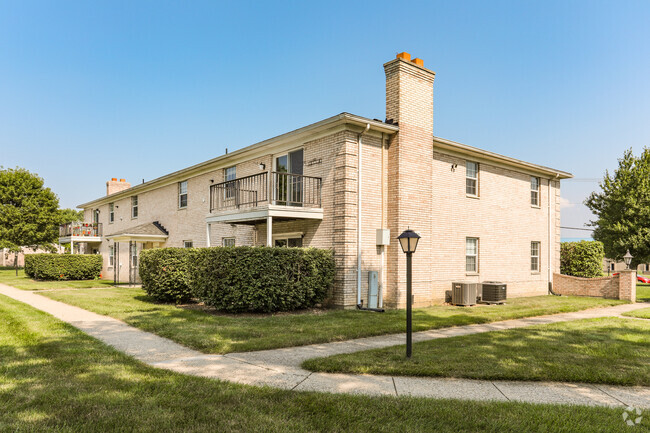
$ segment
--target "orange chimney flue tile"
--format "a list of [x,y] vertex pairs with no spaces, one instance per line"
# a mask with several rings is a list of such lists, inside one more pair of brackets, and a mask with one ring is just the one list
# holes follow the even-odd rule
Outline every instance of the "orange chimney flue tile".
[[423,60],[418,58],[416,58],[411,61],[419,66],[423,67]]
[[125,179],[120,179],[120,182],[125,182]]
[[411,61],[411,56],[409,53],[405,52],[400,52],[402,53],[397,54],[396,58],[401,59],[408,61]]
[[112,178],[111,181],[117,181],[117,178]]

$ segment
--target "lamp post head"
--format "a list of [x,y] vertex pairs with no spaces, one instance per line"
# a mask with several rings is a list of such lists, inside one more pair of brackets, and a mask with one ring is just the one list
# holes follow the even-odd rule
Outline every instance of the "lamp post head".
[[414,253],[417,247],[418,242],[420,237],[416,232],[410,229],[408,229],[403,232],[397,237],[404,253]]
[[626,253],[623,257],[624,261],[626,265],[627,269],[629,269],[629,266],[633,257],[630,253],[628,248]]

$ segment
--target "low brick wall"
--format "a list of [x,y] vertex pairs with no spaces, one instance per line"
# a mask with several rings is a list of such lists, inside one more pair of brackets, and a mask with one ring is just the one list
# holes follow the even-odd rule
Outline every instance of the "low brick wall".
[[553,274],[553,290],[556,294],[572,296],[583,296],[600,297],[612,299],[620,299],[634,301],[636,297],[636,271],[621,271],[619,275],[610,277],[590,278],[583,278],[559,274]]

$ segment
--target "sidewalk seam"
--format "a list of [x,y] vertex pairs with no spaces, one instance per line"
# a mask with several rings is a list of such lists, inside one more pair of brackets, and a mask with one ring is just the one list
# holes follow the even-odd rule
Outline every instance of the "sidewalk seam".
[[505,397],[507,401],[511,401],[499,387],[492,381],[489,382]]
[[313,373],[314,372],[311,372],[299,382],[292,388],[291,387],[291,391],[295,390],[295,389],[310,377]]
[[629,406],[631,405],[627,403],[614,396],[600,388],[598,385],[594,384],[593,387],[612,398],[617,401],[618,401],[625,406]]
[[397,390],[394,376],[391,376],[391,377],[394,387],[396,397],[399,397],[398,391]]

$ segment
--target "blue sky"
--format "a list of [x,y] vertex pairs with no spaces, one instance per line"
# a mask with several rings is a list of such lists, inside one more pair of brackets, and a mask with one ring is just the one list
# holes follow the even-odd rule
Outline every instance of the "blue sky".
[[[48,1],[0,1],[0,166],[22,166],[41,175],[59,196],[63,207],[72,207],[105,194],[105,181],[114,176],[138,183],[245,146],[345,111],[373,118],[385,118],[383,64],[401,51],[411,52],[437,73],[434,88],[434,134],[446,138],[576,174],[577,180],[563,182],[563,225],[583,226],[590,214],[580,203],[629,146],[637,153],[650,142],[650,1],[556,1],[290,2]],[[563,237],[583,237],[588,232],[564,232]]]

